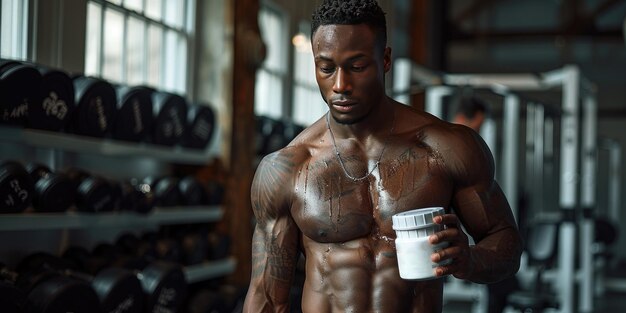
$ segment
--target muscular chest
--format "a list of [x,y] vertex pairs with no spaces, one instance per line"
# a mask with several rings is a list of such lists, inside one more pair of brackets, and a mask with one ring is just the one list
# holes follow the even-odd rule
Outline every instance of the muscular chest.
[[[383,159],[379,166],[366,180],[354,181],[348,178],[334,155],[330,154],[311,159],[299,172],[296,180],[294,198],[291,209],[292,216],[304,235],[318,242],[343,242],[366,236],[380,236],[393,237],[393,230],[391,226],[391,215],[418,207],[439,205],[448,207],[451,195],[451,185],[440,164],[441,160],[433,153],[427,149],[412,147],[408,149],[390,149],[388,157]],[[366,161],[360,162],[356,158],[346,161],[346,169],[365,172]]]

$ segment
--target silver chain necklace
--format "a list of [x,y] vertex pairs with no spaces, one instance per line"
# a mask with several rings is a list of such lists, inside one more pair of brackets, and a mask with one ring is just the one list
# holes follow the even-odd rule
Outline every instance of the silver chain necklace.
[[392,126],[390,130],[389,135],[386,139],[383,146],[382,150],[373,168],[367,173],[361,177],[354,177],[349,174],[342,159],[337,147],[333,132],[330,126],[330,111],[327,112],[326,119],[327,127],[329,131],[336,156],[345,175],[349,178],[355,182],[363,180],[367,178],[378,168],[383,155],[386,149],[389,139],[393,133],[394,128],[395,124],[395,110],[393,110]]

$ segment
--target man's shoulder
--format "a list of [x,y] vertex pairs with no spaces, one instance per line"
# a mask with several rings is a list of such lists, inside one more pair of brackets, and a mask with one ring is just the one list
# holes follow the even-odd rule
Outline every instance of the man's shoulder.
[[402,117],[399,131],[421,140],[433,141],[440,144],[449,143],[453,143],[458,140],[464,141],[472,136],[472,130],[464,126],[455,124],[442,120],[428,112],[422,111],[407,107],[402,109],[400,116]]
[[312,154],[317,150],[320,140],[323,135],[324,130],[317,122],[306,128],[299,134],[286,146],[276,151],[265,156],[260,165],[276,165],[278,163],[291,168],[295,168],[299,167],[312,157]]

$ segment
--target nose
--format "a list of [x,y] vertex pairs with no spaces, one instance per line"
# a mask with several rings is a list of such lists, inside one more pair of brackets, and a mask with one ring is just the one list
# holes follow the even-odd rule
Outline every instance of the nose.
[[340,94],[346,94],[351,92],[351,88],[352,88],[350,80],[349,73],[340,68],[338,68],[335,75],[335,78],[333,86],[333,92]]

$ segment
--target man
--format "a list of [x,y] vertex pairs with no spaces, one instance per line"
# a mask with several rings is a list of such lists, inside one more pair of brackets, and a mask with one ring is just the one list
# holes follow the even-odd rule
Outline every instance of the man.
[[459,124],[467,126],[473,129],[474,131],[479,132],[481,127],[485,120],[489,112],[487,105],[480,99],[476,97],[468,97],[461,100],[457,111],[453,118],[452,123]]
[[[479,98],[474,96],[463,97],[460,102],[456,112],[452,119],[452,123],[464,125],[472,129],[477,132],[480,132],[481,127],[486,119],[490,112],[488,105],[484,101]],[[499,313],[503,312],[507,304],[507,298],[511,293],[519,288],[519,284],[517,279],[514,275],[494,283],[487,284],[488,298],[487,313]],[[524,205],[519,204],[519,208],[523,209]]]
[[[305,130],[286,147],[265,157],[258,168],[251,189],[252,207],[257,220],[252,243],[252,276],[243,312],[288,312],[290,289],[299,254],[305,255],[305,278],[301,306],[303,312],[441,312],[443,280],[409,281],[399,277],[391,215],[416,208],[438,206],[445,207],[448,213],[434,221],[448,228],[428,238],[433,245],[446,240],[451,245],[430,256],[435,263],[451,260],[449,265],[436,267],[433,273],[439,277],[450,275],[480,283],[497,281],[516,273],[521,252],[520,238],[509,206],[501,190],[493,179],[494,167],[490,152],[478,135],[466,128],[442,121],[424,112],[417,112],[385,95],[385,75],[391,67],[391,49],[386,46],[385,15],[374,0],[355,0],[349,1],[327,0],[314,12],[311,32],[316,78],[322,96],[328,105],[329,112]],[[466,235],[459,229],[461,222],[477,243],[470,248]]]

